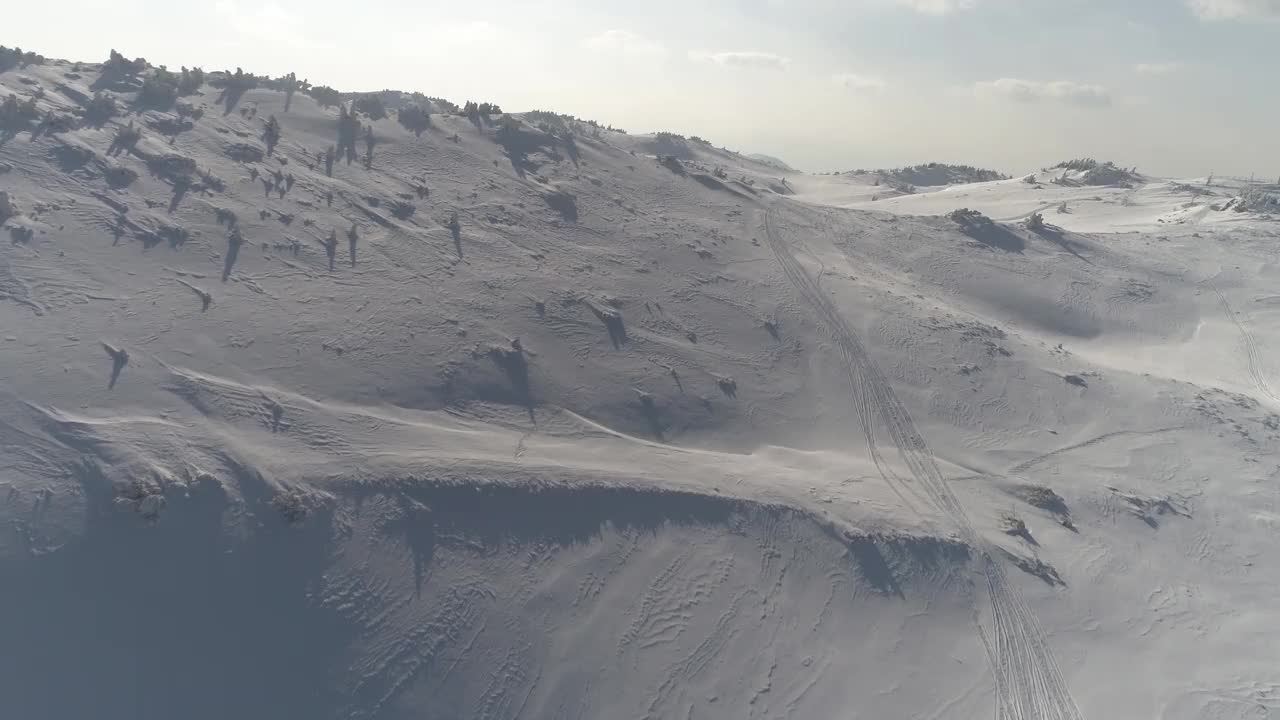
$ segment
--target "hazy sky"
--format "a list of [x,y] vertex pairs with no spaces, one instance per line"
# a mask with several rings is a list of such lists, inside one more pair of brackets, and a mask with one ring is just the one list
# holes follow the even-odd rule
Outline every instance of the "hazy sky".
[[1280,0],[600,0],[346,1],[320,0],[166,0],[62,0],[56,3],[22,2],[7,8],[0,42],[63,58],[100,61],[112,47],[158,64],[232,68],[274,75],[290,72],[342,90],[403,89],[461,100],[495,101],[508,110],[549,109],[610,123],[635,133],[662,130],[696,134],[736,150],[774,154],[803,169],[817,171],[886,166],[936,160],[976,164],[1016,173],[1075,156],[1095,156],[1158,174],[1201,175],[1210,172],[1280,177]]

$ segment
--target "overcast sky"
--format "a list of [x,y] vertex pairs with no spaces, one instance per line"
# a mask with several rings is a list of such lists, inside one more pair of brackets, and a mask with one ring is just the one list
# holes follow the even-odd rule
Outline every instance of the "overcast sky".
[[112,47],[158,64],[232,68],[273,75],[289,72],[342,90],[403,89],[461,100],[495,101],[508,110],[548,109],[598,120],[635,132],[665,130],[698,135],[736,150],[773,154],[804,170],[821,171],[899,165],[934,160],[974,164],[1016,173],[1075,156],[1092,156],[1166,175],[1241,174],[1280,175],[1280,0],[598,0],[348,1],[320,0],[212,0],[203,3],[145,0],[61,0],[55,3],[21,2],[7,7],[0,43],[69,59],[101,61]]

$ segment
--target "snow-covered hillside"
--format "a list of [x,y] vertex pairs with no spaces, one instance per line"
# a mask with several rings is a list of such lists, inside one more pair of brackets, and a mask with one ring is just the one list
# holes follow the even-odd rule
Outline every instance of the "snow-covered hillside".
[[[1071,718],[1256,719],[1280,713],[1280,607],[1274,603],[1280,433],[1279,226],[1253,186],[1138,177],[1126,187],[1087,186],[1059,172],[889,196],[851,176],[808,176],[669,133],[635,137],[548,113],[458,115],[438,100],[384,93],[356,113],[217,73],[156,103],[155,70],[53,61],[0,71],[0,95],[16,95],[0,141],[0,521],[0,716],[30,718]],[[1021,221],[1038,210],[1047,224],[1032,232]]]

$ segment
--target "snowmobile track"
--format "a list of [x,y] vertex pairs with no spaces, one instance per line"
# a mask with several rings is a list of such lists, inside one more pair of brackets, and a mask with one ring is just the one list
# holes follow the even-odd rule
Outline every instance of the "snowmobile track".
[[1061,671],[1043,636],[1043,631],[1023,599],[1010,584],[1006,574],[993,555],[993,550],[977,533],[955,494],[950,490],[927,445],[907,411],[854,332],[808,272],[797,261],[779,235],[774,209],[767,209],[764,216],[765,236],[789,283],[812,311],[839,349],[850,379],[853,400],[875,463],[888,483],[895,481],[876,450],[875,429],[883,426],[908,468],[935,506],[958,527],[964,541],[980,552],[986,577],[994,629],[994,647],[988,645],[997,691],[996,720],[1081,720],[1081,715],[1061,675]]

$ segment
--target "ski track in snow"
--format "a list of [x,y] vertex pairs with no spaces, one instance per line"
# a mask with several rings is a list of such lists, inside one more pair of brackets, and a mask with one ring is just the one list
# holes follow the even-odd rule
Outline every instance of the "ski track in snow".
[[1224,312],[1239,331],[1245,350],[1247,366],[1254,385],[1262,394],[1274,401],[1280,402],[1280,398],[1272,389],[1266,377],[1262,362],[1262,354],[1253,335],[1228,302],[1225,296],[1210,278],[1204,281],[1216,295]]
[[1172,432],[1189,429],[1184,425],[1145,430],[1122,430],[1105,433],[1080,442],[1061,447],[1022,462],[1008,469],[1004,474],[1011,475],[1022,473],[1060,455],[1106,442],[1114,438],[1130,436],[1147,436]]
[[887,482],[894,482],[875,449],[875,428],[883,427],[910,470],[913,479],[922,486],[936,507],[957,526],[964,541],[979,551],[986,579],[993,623],[994,653],[990,660],[997,684],[997,720],[1080,720],[1082,716],[1063,679],[1056,660],[1046,642],[1042,628],[993,555],[994,549],[979,536],[955,494],[950,490],[927,445],[906,410],[853,331],[815,281],[797,261],[779,235],[773,207],[764,214],[765,235],[792,288],[811,309],[839,349],[847,369],[853,398],[871,452]]

